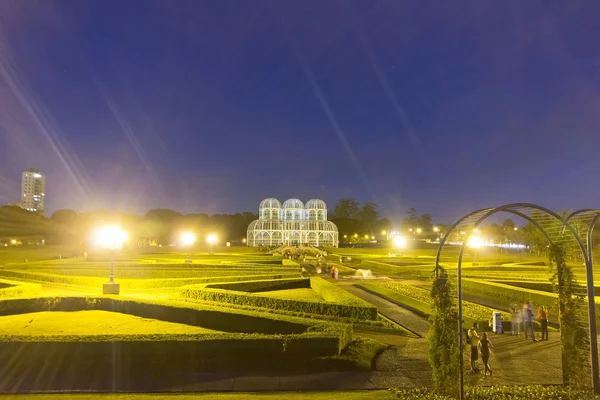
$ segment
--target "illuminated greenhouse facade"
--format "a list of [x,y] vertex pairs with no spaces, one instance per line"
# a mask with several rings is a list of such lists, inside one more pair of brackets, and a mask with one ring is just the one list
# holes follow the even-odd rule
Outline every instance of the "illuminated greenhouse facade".
[[317,199],[311,199],[304,204],[298,199],[288,199],[282,204],[276,198],[269,198],[262,201],[259,206],[259,219],[250,223],[247,232],[247,245],[252,247],[263,246],[298,245],[330,246],[337,247],[339,238],[338,230],[335,224],[327,220],[327,207],[324,201]]

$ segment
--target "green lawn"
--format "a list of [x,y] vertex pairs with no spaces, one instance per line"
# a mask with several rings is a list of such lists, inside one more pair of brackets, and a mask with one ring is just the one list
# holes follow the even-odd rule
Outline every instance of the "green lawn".
[[310,288],[301,288],[297,289],[292,289],[269,291],[259,292],[261,296],[292,299],[302,300],[317,301],[324,302],[324,299],[316,293]]
[[121,313],[93,310],[88,311],[62,312],[42,312],[12,315],[0,317],[0,336],[21,335],[43,336],[50,335],[90,335],[155,334],[215,334],[223,332],[188,325],[138,317]]
[[292,392],[248,393],[211,393],[177,394],[63,394],[21,395],[0,395],[0,400],[110,400],[194,400],[198,399],[203,400],[276,400],[280,399],[293,400],[390,400],[398,398],[389,391],[376,390],[378,391],[352,391],[310,392],[306,393]]

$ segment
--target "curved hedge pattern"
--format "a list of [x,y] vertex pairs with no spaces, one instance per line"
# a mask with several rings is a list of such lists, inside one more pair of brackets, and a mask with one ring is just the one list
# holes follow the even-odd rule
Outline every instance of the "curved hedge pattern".
[[[378,316],[376,307],[361,300],[321,278],[311,278],[310,280],[306,279],[247,282],[240,282],[234,285],[222,284],[184,287],[180,291],[180,296],[193,299],[226,303],[240,305],[314,314],[335,316],[354,319],[376,321]],[[307,287],[308,282],[313,290],[327,302],[314,302],[307,300],[289,299],[268,297],[252,291],[266,291],[270,286],[271,290],[279,290],[286,285],[294,285],[298,287]],[[233,287],[233,290],[226,290],[225,287]]]

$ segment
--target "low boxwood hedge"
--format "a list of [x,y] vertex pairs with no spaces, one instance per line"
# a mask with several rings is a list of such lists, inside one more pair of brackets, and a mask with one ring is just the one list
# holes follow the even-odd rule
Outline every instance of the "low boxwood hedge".
[[[530,289],[524,289],[511,284],[496,283],[494,282],[467,278],[463,278],[462,283],[463,289],[469,292],[501,297],[511,301],[515,301],[523,303],[528,301],[536,305],[544,305],[555,311],[558,309],[558,295],[554,293]],[[600,305],[595,298],[596,315],[600,317]]]
[[21,282],[8,280],[0,279],[0,298],[9,298],[23,296],[30,296],[35,295],[41,291],[41,285],[39,284]]
[[[430,316],[432,308],[431,301],[427,290],[414,287],[409,285],[398,283],[384,284],[386,283],[363,283],[358,286],[374,294],[378,295],[401,305],[421,316],[427,318]],[[465,329],[472,325],[476,321],[478,323],[481,331],[488,331],[489,327],[488,322],[491,317],[493,312],[498,311],[472,302],[463,301],[463,316]],[[511,315],[502,311],[503,325],[503,330],[510,330]]]
[[[520,288],[541,291],[545,292],[554,293],[554,286],[551,282],[547,281],[537,281],[505,280],[493,280],[491,282],[515,286]],[[600,296],[600,287],[596,286],[594,288],[595,296]]]
[[[217,284],[183,287],[180,291],[180,297],[207,301],[220,302],[240,305],[314,314],[336,316],[361,320],[377,320],[377,309],[357,298],[320,278],[300,279],[270,281],[242,282],[235,284]],[[269,297],[261,295],[260,291],[310,287],[327,302],[316,302],[308,300],[279,298]]]
[[[533,399],[540,400],[600,400],[600,396],[594,395],[589,391],[578,390],[560,386],[551,386],[532,385],[528,386],[486,386],[469,387],[465,388],[465,400],[529,400]],[[422,388],[414,389],[390,389],[399,399],[406,400],[454,400],[457,396],[451,396],[441,395],[430,389]]]
[[[134,268],[129,267],[125,268],[116,265],[115,270],[115,279],[162,279],[185,278],[195,278],[223,276],[240,276],[274,274],[287,273],[298,274],[298,268],[274,267],[224,267],[195,267],[187,268],[179,266],[178,268],[158,268],[154,266],[143,268],[136,267]],[[77,268],[43,267],[27,270],[25,272],[71,276],[106,278],[108,269],[106,265],[94,268],[90,267]]]
[[218,283],[205,285],[207,288],[216,289],[223,289],[233,291],[250,292],[256,292],[280,290],[304,288],[311,288],[311,282],[309,278],[300,278],[296,279],[263,280],[255,281],[248,281],[228,283]]
[[[352,329],[350,325],[319,321],[311,321],[285,316],[270,316],[252,311],[234,310],[209,305],[166,301],[144,301],[133,299],[105,297],[37,297],[22,299],[0,300],[0,315],[46,311],[66,311],[99,310],[125,313],[141,317],[200,326],[227,332],[222,334],[157,334],[139,335],[134,332],[130,335],[57,335],[50,333],[46,336],[9,335],[0,337],[0,371],[4,372],[0,384],[0,391],[11,390],[27,381],[35,382],[37,390],[64,389],[64,379],[70,382],[77,381],[80,389],[93,389],[91,378],[115,368],[118,375],[126,381],[128,377],[160,372],[188,374],[195,371],[249,370],[272,369],[285,364],[292,365],[299,360],[338,355],[352,341]],[[49,379],[48,385],[35,379],[39,365],[50,366],[51,374],[45,374],[39,379]]]
[[[187,285],[218,282],[229,282],[253,280],[278,279],[298,277],[300,272],[284,272],[284,273],[248,275],[218,276],[191,278],[155,279],[119,279],[122,289],[141,289],[172,288]],[[24,271],[4,269],[0,269],[0,276],[10,278],[34,282],[48,283],[88,287],[102,287],[102,283],[106,283],[107,279],[102,278],[79,276],[70,276],[31,271]]]

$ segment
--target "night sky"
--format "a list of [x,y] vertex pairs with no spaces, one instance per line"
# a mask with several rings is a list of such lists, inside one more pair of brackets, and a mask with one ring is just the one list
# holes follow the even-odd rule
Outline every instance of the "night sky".
[[451,222],[473,209],[513,202],[535,202],[554,209],[600,207],[600,44],[600,3],[569,1],[446,1],[428,2],[308,0],[270,1],[135,1],[59,1],[1,0],[0,5],[0,204],[19,200],[21,171],[38,166],[47,176],[46,214],[63,207],[83,212],[99,208],[144,213],[151,208],[171,208],[185,213],[255,211],[263,198],[323,198],[331,207],[342,196],[377,202],[383,213],[393,218],[411,207],[433,214],[436,222]]

